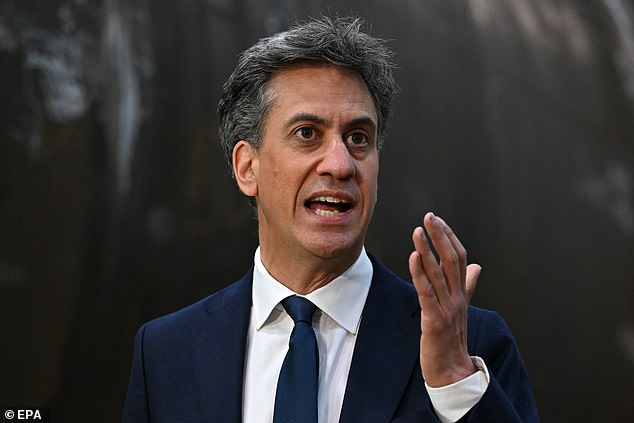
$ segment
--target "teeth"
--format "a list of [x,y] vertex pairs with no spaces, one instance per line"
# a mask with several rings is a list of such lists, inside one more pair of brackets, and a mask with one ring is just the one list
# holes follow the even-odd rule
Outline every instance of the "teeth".
[[342,199],[328,196],[321,196],[316,198],[312,200],[315,201],[326,202],[333,203],[347,203],[347,201]]
[[320,209],[316,209],[314,210],[315,214],[316,214],[323,217],[330,217],[335,216],[341,214],[337,211],[328,211]]

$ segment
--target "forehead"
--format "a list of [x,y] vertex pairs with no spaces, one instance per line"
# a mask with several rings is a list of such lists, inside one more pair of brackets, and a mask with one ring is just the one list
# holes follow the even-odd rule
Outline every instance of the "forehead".
[[305,108],[316,109],[304,111],[321,111],[326,114],[339,113],[359,113],[370,115],[376,124],[377,116],[376,109],[372,95],[361,77],[355,72],[338,66],[326,64],[305,64],[284,69],[277,72],[272,76],[267,85],[267,92],[271,97],[273,110],[293,112]]

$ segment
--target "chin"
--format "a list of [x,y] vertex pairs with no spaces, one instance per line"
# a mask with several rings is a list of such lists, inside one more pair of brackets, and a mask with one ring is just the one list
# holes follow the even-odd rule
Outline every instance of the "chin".
[[352,256],[351,259],[355,259],[360,252],[362,247],[362,242],[349,240],[350,239],[342,239],[338,237],[329,236],[324,239],[320,240],[321,242],[314,243],[308,248],[317,256],[325,259],[342,258],[348,256]]

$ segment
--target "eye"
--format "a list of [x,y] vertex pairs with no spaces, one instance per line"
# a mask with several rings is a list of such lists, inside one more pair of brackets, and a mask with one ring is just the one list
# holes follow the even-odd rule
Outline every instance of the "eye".
[[358,133],[353,133],[348,136],[347,138],[347,142],[352,145],[357,146],[365,146],[369,144],[369,140],[368,136],[364,133],[356,132]]
[[300,138],[304,140],[310,140],[314,138],[315,136],[315,131],[313,128],[309,127],[301,127],[303,128],[299,128],[296,132],[296,135]]

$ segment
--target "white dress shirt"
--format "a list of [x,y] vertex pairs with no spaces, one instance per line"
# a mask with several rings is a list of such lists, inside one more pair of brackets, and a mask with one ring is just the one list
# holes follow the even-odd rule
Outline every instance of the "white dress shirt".
[[[342,274],[329,283],[305,296],[318,307],[312,320],[319,350],[319,378],[318,411],[319,423],[335,423],[339,421],[347,380],[362,313],[372,279],[373,267],[364,249],[356,262]],[[279,373],[288,348],[289,337],[294,325],[293,321],[280,304],[281,299],[296,294],[273,278],[262,264],[259,247],[255,253],[252,295],[253,301],[250,319],[245,358],[245,374],[243,393],[243,423],[272,423],[276,389]],[[442,422],[454,422],[464,415],[482,396],[488,385],[488,370],[484,370],[446,387],[427,389],[436,412]]]

